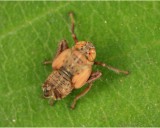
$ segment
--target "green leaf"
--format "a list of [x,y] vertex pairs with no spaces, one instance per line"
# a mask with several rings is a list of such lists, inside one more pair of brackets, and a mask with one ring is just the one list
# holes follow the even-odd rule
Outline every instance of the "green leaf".
[[[0,126],[160,126],[160,88],[159,84],[160,72],[160,12],[160,2],[71,2],[0,2],[0,79]],[[95,82],[91,90],[82,98],[78,102],[75,110],[71,110],[69,107],[75,96],[84,89],[76,90],[63,100],[57,101],[54,106],[50,106],[47,100],[41,98],[42,92],[41,87],[43,83],[52,70],[51,66],[45,66],[41,64],[45,59],[52,59],[56,52],[58,42],[66,38],[71,48],[74,44],[70,31],[71,24],[68,15],[69,11],[73,11],[75,15],[75,31],[79,40],[84,40],[91,41],[96,46],[97,54],[96,60],[101,61],[113,66],[125,70],[132,72],[128,76],[118,75],[101,67],[95,66],[93,70],[98,70],[102,72],[103,76]]]

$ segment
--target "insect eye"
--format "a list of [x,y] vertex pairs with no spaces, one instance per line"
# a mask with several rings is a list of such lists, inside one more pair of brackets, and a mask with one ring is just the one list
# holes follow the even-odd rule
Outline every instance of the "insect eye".
[[94,60],[96,56],[96,52],[94,48],[92,48],[89,50],[89,54],[88,59],[90,61],[94,61]]

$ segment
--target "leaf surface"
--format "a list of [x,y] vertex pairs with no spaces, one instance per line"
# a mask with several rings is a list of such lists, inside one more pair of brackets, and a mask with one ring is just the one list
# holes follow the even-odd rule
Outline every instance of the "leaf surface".
[[[160,12],[160,2],[121,2],[116,2],[0,2],[0,79],[0,126],[160,126],[160,88],[159,84],[160,72]],[[85,40],[90,41],[96,46],[97,54],[96,60],[101,61],[118,68],[131,71],[127,77],[123,75],[118,75],[101,67],[95,66],[94,71],[98,70],[102,72],[103,76],[95,82],[90,92],[84,97],[79,100],[75,110],[70,110],[69,106],[77,94],[84,89],[76,90],[66,98],[55,103],[53,107],[48,104],[48,100],[41,99],[42,92],[41,87],[43,83],[52,70],[51,66],[45,66],[41,64],[45,59],[52,59],[56,52],[58,42],[63,39],[66,39],[71,47],[74,43],[70,31],[70,20],[67,14],[72,10],[75,15],[75,31],[79,40]]]

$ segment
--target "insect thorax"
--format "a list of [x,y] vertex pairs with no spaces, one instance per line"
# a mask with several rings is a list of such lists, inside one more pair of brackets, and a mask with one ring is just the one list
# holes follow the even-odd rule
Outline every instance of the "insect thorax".
[[70,57],[69,57],[64,61],[64,65],[63,66],[68,73],[68,74],[72,74],[73,77],[75,75],[81,73],[81,71],[91,66],[92,64],[92,62],[90,62],[86,59],[84,55],[77,51],[73,50]]

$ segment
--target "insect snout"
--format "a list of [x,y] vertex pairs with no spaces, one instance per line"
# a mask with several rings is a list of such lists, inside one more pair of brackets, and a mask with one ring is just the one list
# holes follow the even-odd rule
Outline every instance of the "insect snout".
[[44,97],[49,97],[49,92],[46,88],[44,91]]
[[50,89],[47,87],[43,87],[43,94],[45,98],[46,96],[46,98],[50,96]]

